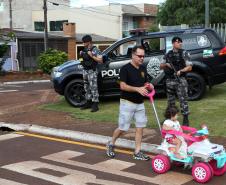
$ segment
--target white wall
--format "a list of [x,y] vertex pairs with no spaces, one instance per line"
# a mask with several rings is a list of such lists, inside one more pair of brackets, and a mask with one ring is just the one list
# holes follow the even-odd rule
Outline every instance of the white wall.
[[[12,0],[12,18],[13,28],[18,29],[29,31],[31,31],[33,30],[32,15],[32,10],[38,10],[43,12],[43,0]],[[10,27],[9,8],[9,1],[7,0],[2,3],[3,7],[0,11],[0,28],[8,28]],[[51,2],[55,2],[67,5],[69,5],[69,1],[67,0],[51,0]],[[55,6],[50,3],[47,3],[48,9],[58,9],[63,8],[59,6]]]
[[[63,20],[68,20],[68,22],[72,22],[76,23],[76,33],[92,33],[103,36],[115,39],[117,39],[121,38],[122,31],[121,25],[122,25],[121,21],[122,21],[120,13],[118,10],[111,7],[111,10],[108,9],[108,6],[104,7],[100,7],[94,9],[92,8],[75,8],[56,10],[49,10],[48,13],[48,22],[50,21]],[[43,21],[43,12],[41,11],[33,11],[32,15],[33,29],[34,31],[34,22],[37,21]],[[109,11],[111,12],[113,13],[109,13]]]
[[[69,4],[67,0],[53,0],[50,2],[57,2],[62,5],[57,6],[47,3],[48,9],[48,21],[67,20],[70,22],[76,22],[76,33],[92,33],[111,38],[118,39],[122,37],[122,9],[120,4],[110,4],[110,6],[89,7],[85,8],[70,8],[61,4]],[[34,31],[34,21],[44,22],[43,13],[43,0],[12,0],[13,18],[13,27],[21,30],[30,31]],[[8,1],[4,1],[4,10],[0,12],[0,28],[9,28],[9,5]],[[48,24],[48,28],[50,27]]]

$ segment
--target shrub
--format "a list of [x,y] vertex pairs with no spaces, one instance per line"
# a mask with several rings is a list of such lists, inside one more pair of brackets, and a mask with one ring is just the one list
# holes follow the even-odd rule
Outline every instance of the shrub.
[[38,58],[38,65],[39,69],[40,69],[45,73],[46,73],[50,74],[53,67],[55,67],[64,63],[68,58],[67,54],[64,52],[54,49],[48,49],[47,51],[40,54]]

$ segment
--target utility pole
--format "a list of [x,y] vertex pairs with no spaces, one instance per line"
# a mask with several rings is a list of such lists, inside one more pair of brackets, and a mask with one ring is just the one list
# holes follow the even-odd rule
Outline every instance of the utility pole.
[[209,26],[209,0],[205,0],[205,28],[208,28]]
[[11,32],[13,28],[12,23],[12,0],[9,0],[9,8],[10,22],[10,30]]
[[45,52],[48,48],[48,28],[47,13],[47,0],[43,0],[43,4],[44,16],[44,46]]

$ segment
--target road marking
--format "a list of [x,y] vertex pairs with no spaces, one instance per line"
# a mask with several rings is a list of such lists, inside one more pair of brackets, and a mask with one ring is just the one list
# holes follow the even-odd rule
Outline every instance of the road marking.
[[20,88],[25,86],[19,85],[5,85],[5,87],[17,87]]
[[[12,133],[10,134],[8,134],[0,135],[0,141],[7,140],[19,137],[22,137],[23,135]],[[1,183],[0,182],[0,184],[1,184]]]
[[[118,159],[117,165],[120,167],[113,167],[113,169],[109,169],[109,166],[105,165],[108,163],[112,163],[112,160],[99,163],[92,165],[84,163],[73,161],[69,159],[83,155],[83,153],[74,151],[65,151],[61,152],[42,157],[42,158],[53,161],[71,165],[78,166],[103,172],[109,173],[139,180],[143,181],[157,184],[162,185],[180,185],[188,182],[192,180],[192,176],[191,175],[183,174],[175,172],[170,171],[165,174],[159,175],[153,178],[137,174],[135,174],[118,170],[118,169],[122,169],[121,170],[126,168],[126,166],[134,165],[134,163],[129,164],[124,162],[124,160],[122,164]],[[106,150],[106,147],[98,145],[79,142],[56,138],[34,134],[32,134],[21,132],[16,132],[17,134],[44,139],[52,141],[56,141],[66,143],[78,145],[93,148],[104,150]],[[123,150],[119,150],[118,148],[117,152],[130,155],[134,153],[131,151]],[[149,157],[153,158],[153,155]]]
[[0,93],[13,92],[19,91],[17,90],[1,90]]
[[[45,136],[40,135],[36,134],[32,134],[21,132],[17,132],[15,133],[20,134],[26,136],[34,137],[43,139],[52,141],[56,141],[66,143],[78,145],[86,147],[94,148],[102,150],[106,150],[106,147],[104,146],[93,144],[86,143],[75,141],[68,140],[64,139],[57,138]],[[121,149],[115,149],[116,152],[130,155],[133,155],[134,152],[132,151]],[[147,154],[152,158],[154,157],[154,155]]]
[[[41,157],[44,159],[65,164],[76,166],[85,168],[98,171],[112,174],[121,176],[146,182],[153,183],[161,185],[180,185],[188,182],[192,180],[192,179],[191,175],[184,174],[180,174],[176,172],[169,172],[165,174],[159,175],[155,177],[150,177],[142,175],[121,171],[127,168],[128,166],[132,166],[135,164],[133,163],[129,163],[129,162],[125,165],[124,161],[117,160],[115,159],[120,167],[118,167],[122,170],[112,168],[109,166],[103,165],[104,161],[101,166],[100,163],[94,164],[92,165],[72,160],[71,159],[79,156],[84,155],[84,153],[73,151],[68,150],[56,153]],[[177,177],[179,178],[174,178]]]
[[116,170],[121,171],[130,167],[135,166],[135,163],[132,163],[119,160],[114,159],[110,159],[110,160],[105,161],[95,164],[95,166],[102,168],[107,168],[111,167],[109,168]]
[[28,184],[19,183],[17,182],[4,179],[1,179],[0,177],[0,184],[3,185],[26,185]]
[[[79,185],[87,185],[87,183],[91,183],[103,185],[132,185],[132,184],[116,182],[117,181],[111,181],[107,180],[97,179],[96,176],[90,173],[69,169],[67,168],[54,165],[37,161],[24,161],[26,162],[21,162],[3,166],[2,168],[3,168],[23,174],[27,175],[41,179],[59,184],[66,185],[70,185],[74,184]],[[46,169],[50,170],[54,172],[60,172],[66,175],[60,177],[44,173],[39,171],[41,169]]]
[[[67,185],[72,185],[72,183],[78,185],[85,185],[88,183],[94,183],[102,185],[131,185],[131,184],[107,180],[97,179],[96,175],[86,172],[84,172],[46,163],[37,161],[25,161],[2,166],[2,168],[41,179],[51,182]],[[126,162],[114,159],[114,160],[120,167],[118,168],[107,166],[106,165],[108,162],[103,165],[103,163],[89,164],[84,163],[75,161],[74,157],[75,158],[79,156],[84,155],[84,153],[73,151],[68,150],[41,157],[43,158],[52,161],[79,167],[110,174],[129,178],[130,179],[162,185],[181,185],[188,182],[192,180],[191,175],[181,174],[174,172],[169,172],[165,174],[159,175],[155,177],[150,177],[129,172],[121,171],[127,168],[134,165],[134,163]],[[47,172],[43,172],[41,171],[47,169]],[[113,160],[110,160],[111,162],[112,164]],[[53,175],[55,171],[56,175]],[[59,175],[60,172],[63,175]]]

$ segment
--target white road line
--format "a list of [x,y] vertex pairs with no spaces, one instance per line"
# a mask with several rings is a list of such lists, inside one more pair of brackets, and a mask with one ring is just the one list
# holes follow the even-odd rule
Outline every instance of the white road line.
[[[20,137],[24,136],[22,135],[11,133],[12,134],[8,134],[0,135],[0,141],[7,140],[19,137]],[[0,184],[1,184],[1,183],[0,182]]]
[[95,164],[95,166],[104,168],[108,168],[110,167],[112,169],[116,170],[121,171],[130,167],[135,166],[135,163],[132,163],[119,160],[113,159],[112,159],[98,163]]
[[3,90],[1,91],[0,92],[0,93],[13,92],[19,91],[17,90]]
[[[70,159],[72,159],[79,156],[84,155],[83,153],[74,151],[67,150],[60,152],[41,157],[44,159],[71,165],[85,168],[98,171],[116,175],[124,176],[125,177],[143,181],[146,182],[153,183],[161,185],[181,185],[188,182],[192,180],[192,176],[191,175],[176,173],[178,172],[170,172],[170,171],[165,174],[154,176],[156,177],[150,177],[138,174],[134,174],[134,173],[117,170],[108,166],[102,164],[101,166],[99,163],[95,164],[92,165],[72,160]],[[121,170],[127,166],[129,166],[129,163],[125,164],[124,161],[120,167],[119,167]],[[123,161],[118,161],[119,164]],[[131,163],[132,167],[133,163]]]
[[[102,185],[133,185],[135,184],[123,183],[117,181],[113,181],[101,179],[97,178],[97,176],[93,174],[86,172],[84,172],[67,168],[49,164],[37,161],[25,161],[23,162],[15,163],[10,165],[2,166],[2,168],[27,175],[41,179],[63,185],[85,185],[89,183],[92,183]],[[47,169],[53,171],[61,172],[65,174],[65,175],[61,177],[44,173],[39,171],[39,169]]]
[[19,85],[5,85],[5,87],[17,87],[20,88],[25,86]]

